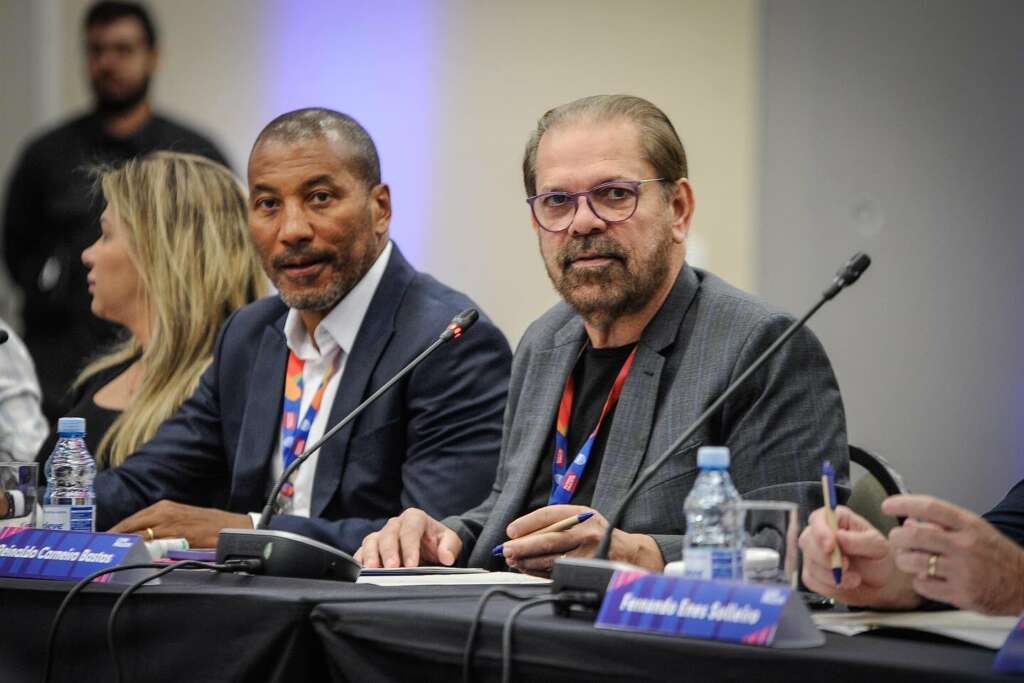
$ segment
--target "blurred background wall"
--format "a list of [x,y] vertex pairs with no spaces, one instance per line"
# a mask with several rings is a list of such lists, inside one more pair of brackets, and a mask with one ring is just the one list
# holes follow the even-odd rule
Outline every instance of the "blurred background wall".
[[[845,399],[852,440],[889,458],[914,487],[983,510],[1024,474],[1024,364],[1018,351],[1024,320],[1018,299],[1024,288],[1016,261],[1024,252],[1014,164],[1024,152],[1021,134],[1024,3],[1007,0],[860,0],[697,0],[472,2],[468,0],[150,0],[161,35],[161,67],[152,89],[157,107],[214,137],[241,175],[252,138],[271,117],[299,106],[322,105],[348,112],[365,124],[380,146],[384,175],[395,197],[394,237],[413,263],[472,295],[515,343],[527,325],[556,300],[537,254],[519,173],[523,145],[537,118],[549,107],[596,92],[627,92],[650,98],[672,117],[687,148],[698,205],[690,245],[691,261],[796,313],[808,305],[848,254],[862,248],[876,260],[863,282],[821,313],[813,325],[833,358]],[[0,173],[5,181],[25,140],[89,104],[79,29],[86,0],[0,0]],[[0,274],[0,315],[16,322],[18,301]]]
[[761,295],[795,311],[820,287],[821,272],[858,249],[873,255],[874,264],[866,277],[814,323],[833,360],[847,408],[851,440],[892,460],[914,490],[935,493],[979,510],[992,506],[1024,473],[1024,273],[1024,215],[1019,168],[1024,155],[1024,39],[1024,3],[1012,1],[916,0],[816,0],[769,0],[762,15],[760,208],[755,232],[759,242],[756,282]]

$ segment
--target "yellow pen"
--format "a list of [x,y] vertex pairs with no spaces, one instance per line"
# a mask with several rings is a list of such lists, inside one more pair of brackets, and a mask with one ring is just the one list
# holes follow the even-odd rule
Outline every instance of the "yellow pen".
[[[524,538],[544,533],[565,531],[572,528],[578,524],[586,521],[592,517],[594,513],[591,511],[572,516],[521,537]],[[504,544],[500,544],[492,549],[492,555],[496,557],[503,554],[503,548]]]
[[[834,535],[838,530],[837,517],[835,511],[837,503],[835,484],[835,473],[830,461],[824,461],[822,469],[822,491],[825,504],[825,512],[827,521]],[[842,555],[836,538],[831,557],[833,575],[837,586],[842,582]]]

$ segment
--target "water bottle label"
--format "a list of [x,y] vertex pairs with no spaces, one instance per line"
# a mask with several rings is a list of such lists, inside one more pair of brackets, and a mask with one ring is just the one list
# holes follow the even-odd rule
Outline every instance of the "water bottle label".
[[43,507],[43,528],[53,530],[70,530],[70,511],[70,507],[58,505],[56,506],[48,505]]
[[86,531],[91,532],[95,531],[95,506],[89,505],[75,505],[70,507],[69,511],[70,525],[70,530],[75,531]]
[[723,579],[728,580],[743,580],[743,560],[742,549],[736,548],[725,548],[695,547],[685,549],[684,555],[685,565],[685,576],[689,578],[707,580]]
[[95,532],[95,505],[50,505],[43,508],[43,528],[54,530]]
[[714,549],[711,554],[712,574],[712,579],[743,580],[743,560],[742,549],[736,548],[724,548],[722,549]]

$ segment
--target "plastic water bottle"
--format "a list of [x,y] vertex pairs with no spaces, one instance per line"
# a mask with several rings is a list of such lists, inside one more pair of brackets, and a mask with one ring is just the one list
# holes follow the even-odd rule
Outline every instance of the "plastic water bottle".
[[43,503],[43,526],[48,529],[79,531],[95,531],[94,479],[96,471],[95,461],[85,445],[85,418],[69,417],[58,419],[58,440],[44,467],[47,485]]
[[687,578],[743,580],[743,538],[744,534],[742,513],[738,506],[740,498],[729,474],[730,451],[724,447],[703,447],[698,450],[697,463],[700,471],[684,505],[687,522],[687,530],[683,554]]

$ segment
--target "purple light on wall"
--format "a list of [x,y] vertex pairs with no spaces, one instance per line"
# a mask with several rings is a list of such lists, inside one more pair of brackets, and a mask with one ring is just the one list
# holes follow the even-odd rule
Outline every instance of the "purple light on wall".
[[340,2],[333,0],[272,0],[263,4],[263,25],[259,39],[262,45],[262,70],[254,72],[254,81],[246,86],[260,89],[264,121],[287,111],[310,106],[325,106],[353,116],[368,130],[377,145],[381,161],[383,181],[391,186],[393,205],[391,235],[414,264],[422,265],[423,246],[426,242],[430,208],[432,156],[431,131],[438,106],[433,79],[436,69],[437,11],[432,1],[366,0]]

